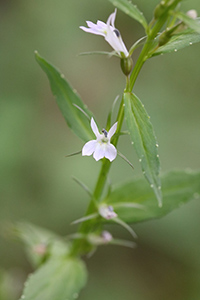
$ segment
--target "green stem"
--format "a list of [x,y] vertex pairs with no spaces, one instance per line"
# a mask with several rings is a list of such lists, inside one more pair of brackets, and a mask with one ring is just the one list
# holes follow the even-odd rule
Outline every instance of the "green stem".
[[[85,215],[88,215],[93,213],[97,211],[97,206],[100,201],[101,201],[101,197],[106,183],[108,173],[111,166],[111,162],[107,159],[104,158],[102,164],[102,165],[98,179],[94,190],[93,195]],[[119,109],[117,120],[118,124],[116,134],[114,138],[113,136],[112,145],[117,146],[119,135],[118,133],[122,130],[121,129],[123,122],[124,117],[124,113],[123,98],[122,100]],[[75,240],[72,246],[71,254],[76,255],[78,254],[87,252],[88,248],[88,246],[86,242],[82,240]],[[89,220],[84,222],[83,222],[80,227],[78,232],[83,235],[93,231],[94,228],[93,225],[97,226],[96,225],[96,220]]]
[[[162,28],[168,17],[168,11],[174,8],[180,0],[175,0],[173,4],[169,6],[162,18],[157,21],[152,29],[150,28],[153,23],[149,26],[148,33],[148,37],[144,46],[137,61],[130,77],[127,76],[127,79],[125,92],[131,92],[140,71],[144,63],[148,57],[149,52],[152,48],[153,42],[154,44],[154,39],[157,35],[161,28]],[[93,213],[98,211],[98,204],[100,203],[105,186],[107,180],[107,176],[111,166],[111,162],[104,158],[102,162],[102,166],[100,172],[93,194],[91,201],[86,212],[86,216]],[[79,255],[85,253],[92,250],[92,246],[88,244],[85,240],[75,240],[72,246],[72,252],[71,250],[72,255]],[[94,231],[94,228],[101,229],[101,223],[98,224],[96,219],[94,220],[89,220],[82,223],[80,227],[78,232],[84,236],[89,233]],[[118,124],[116,134],[112,139],[112,143],[116,148],[124,117],[124,103],[123,98],[119,108],[117,119]]]
[[130,77],[130,81],[129,90],[127,91],[131,92],[134,86],[135,82],[142,67],[145,61],[149,58],[148,56],[149,52],[152,47],[155,38],[167,20],[169,11],[175,8],[177,5],[181,0],[176,0],[165,10],[167,11],[163,14],[162,18],[158,19],[153,28],[151,30],[150,27],[155,23],[151,22],[149,25],[149,31],[148,29],[149,34],[145,44],[142,50],[136,63],[132,73]]

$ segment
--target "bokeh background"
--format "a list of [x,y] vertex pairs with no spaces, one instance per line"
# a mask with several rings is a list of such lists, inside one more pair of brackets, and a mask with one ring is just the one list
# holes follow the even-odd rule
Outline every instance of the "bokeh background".
[[[69,225],[73,220],[83,216],[88,202],[88,197],[72,179],[72,174],[92,188],[97,178],[100,165],[90,157],[77,156],[65,159],[65,155],[80,150],[83,144],[67,127],[50,91],[48,80],[34,59],[34,49],[58,67],[81,96],[83,100],[94,113],[100,124],[105,124],[107,114],[115,97],[123,91],[125,82],[117,58],[110,59],[104,56],[77,56],[80,52],[111,49],[102,38],[87,34],[80,30],[79,26],[85,24],[86,19],[94,22],[98,19],[106,21],[108,16],[113,10],[113,6],[106,0],[32,0],[0,0],[0,169],[0,215],[1,225],[0,248],[0,300],[15,300],[19,297],[25,278],[32,269],[20,244],[5,238],[6,228],[11,223],[24,220],[64,235],[74,232],[77,228]],[[198,198],[160,220],[138,224],[133,227],[138,235],[138,247],[134,250],[111,246],[100,248],[94,256],[86,260],[89,271],[88,285],[81,293],[80,299],[111,300],[131,299],[144,300],[196,300],[200,298],[200,204]],[[160,146],[159,150],[163,172],[174,168],[185,168],[200,169],[200,129],[200,43],[180,51],[151,59],[144,66],[135,86],[135,92],[145,105],[155,129]],[[120,151],[132,161],[135,167],[134,171],[118,157],[113,164],[110,176],[113,183],[141,174],[138,161],[126,135],[119,144]],[[139,38],[144,35],[142,27],[129,17],[118,11],[116,23],[128,48]],[[158,2],[157,0],[134,0],[150,22],[153,9]],[[183,12],[195,7],[200,15],[200,0],[191,0],[182,2]],[[129,234],[119,227],[114,226],[110,229],[115,236],[130,239]],[[132,58],[137,58],[138,52]]]

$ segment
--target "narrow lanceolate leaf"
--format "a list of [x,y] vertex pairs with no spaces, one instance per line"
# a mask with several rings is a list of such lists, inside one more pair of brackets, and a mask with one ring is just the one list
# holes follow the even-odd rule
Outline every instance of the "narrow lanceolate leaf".
[[[171,171],[161,176],[163,199],[163,205],[159,208],[157,205],[154,193],[144,178],[135,179],[121,184],[117,185],[105,200],[107,205],[112,205],[114,210],[118,215],[119,218],[128,223],[135,223],[152,219],[159,218],[169,213],[183,204],[193,199],[200,199],[200,172],[182,171]],[[141,208],[137,207],[138,204],[142,205]]]
[[192,45],[196,43],[200,42],[200,34],[190,29],[183,31],[182,33],[176,34],[172,37],[168,43],[163,46],[159,47],[153,54],[153,56],[167,53],[172,52],[176,52],[179,50]]
[[145,176],[154,192],[158,200],[159,206],[162,206],[162,198],[161,185],[159,176],[160,166],[159,157],[157,149],[158,146],[152,125],[142,103],[140,101],[134,94],[130,93],[124,93],[125,117],[131,140],[134,147],[139,158],[144,176]]
[[20,300],[60,300],[65,299],[72,300],[77,299],[80,289],[83,288],[86,283],[87,275],[84,263],[78,259],[70,257],[66,258],[67,257],[58,259],[53,259],[49,261],[30,276],[25,284],[24,290]]
[[50,84],[52,92],[56,98],[57,103],[68,125],[73,131],[76,135],[84,141],[87,141],[94,137],[90,127],[90,123],[87,117],[91,118],[92,114],[83,103],[78,95],[64,78],[63,74],[62,74],[53,66],[49,63],[36,52],[35,55],[37,61],[48,77]]
[[190,28],[194,30],[196,32],[200,34],[200,24],[198,19],[194,19],[181,12],[177,11],[178,12],[172,12],[171,14],[179,19],[186,25]]
[[147,22],[142,12],[138,9],[136,5],[133,5],[130,1],[124,0],[109,0],[114,6],[118,8],[131,17],[137,21],[146,29],[148,25],[147,26]]

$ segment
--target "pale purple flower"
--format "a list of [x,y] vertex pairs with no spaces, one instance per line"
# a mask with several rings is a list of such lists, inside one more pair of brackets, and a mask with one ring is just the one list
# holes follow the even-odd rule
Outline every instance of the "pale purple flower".
[[88,237],[88,241],[92,244],[96,246],[106,244],[112,241],[113,239],[112,235],[107,231],[103,231],[100,235],[94,234],[90,234],[86,237]]
[[117,127],[117,122],[112,126],[108,132],[104,129],[102,130],[103,134],[100,134],[97,126],[93,118],[91,118],[91,127],[96,137],[96,140],[92,140],[88,142],[83,146],[82,151],[82,156],[89,156],[93,154],[94,159],[97,161],[105,157],[111,161],[115,159],[117,155],[117,151],[115,147],[110,142],[110,140],[116,131]]
[[100,205],[99,209],[99,213],[103,218],[108,220],[111,219],[112,219],[117,217],[117,215],[114,211],[112,206],[110,205],[103,204],[101,205]]
[[86,21],[88,28],[83,26],[79,27],[86,32],[88,32],[94,34],[103,36],[113,49],[117,52],[119,56],[123,57],[127,57],[129,56],[129,52],[128,52],[124,43],[121,37],[120,33],[118,29],[116,29],[114,24],[115,22],[116,14],[117,10],[115,9],[114,13],[111,14],[108,19],[106,24],[103,22],[98,20],[96,25],[90,21]]

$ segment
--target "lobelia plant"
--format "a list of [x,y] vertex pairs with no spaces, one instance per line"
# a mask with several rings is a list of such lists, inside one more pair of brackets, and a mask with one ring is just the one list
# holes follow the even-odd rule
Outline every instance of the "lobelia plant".
[[[80,26],[83,31],[97,35],[103,36],[113,49],[111,53],[99,52],[104,54],[117,56],[120,60],[121,68],[126,78],[126,84],[119,107],[116,122],[112,121],[114,107],[117,101],[115,100],[112,108],[108,115],[105,127],[100,133],[100,128],[93,113],[88,110],[86,106],[61,73],[35,51],[36,60],[48,77],[52,91],[56,98],[57,103],[68,125],[77,136],[83,141],[82,156],[91,156],[102,165],[94,190],[90,191],[81,181],[76,180],[88,194],[90,202],[85,215],[73,223],[81,223],[78,232],[65,239],[60,237],[53,233],[38,227],[22,223],[16,225],[15,232],[23,242],[30,260],[37,269],[27,280],[21,299],[32,300],[70,300],[78,298],[80,290],[85,286],[87,277],[86,266],[80,257],[92,254],[99,245],[112,244],[134,247],[136,242],[121,240],[113,237],[109,232],[104,230],[104,225],[109,222],[116,223],[122,226],[129,231],[133,238],[137,237],[130,224],[161,217],[188,201],[199,197],[200,189],[200,171],[196,172],[183,170],[173,171],[160,175],[160,164],[158,150],[158,144],[150,118],[140,100],[133,92],[134,84],[143,65],[147,60],[155,56],[178,50],[194,43],[200,42],[200,21],[195,10],[184,13],[180,11],[181,0],[162,0],[155,8],[153,18],[148,24],[143,14],[137,7],[127,0],[109,0],[115,7],[121,10],[140,23],[144,27],[145,35],[137,41],[133,45],[128,51],[115,24],[117,9],[108,17],[107,23],[98,20],[96,24],[87,20],[87,27]],[[115,158],[119,155],[133,167],[126,157],[117,148],[119,137],[125,133],[121,131],[124,120],[127,128],[127,133],[138,157],[144,177],[136,179],[132,178],[113,187],[106,188],[108,173]],[[132,59],[135,49],[142,45],[142,49],[137,59]]]

